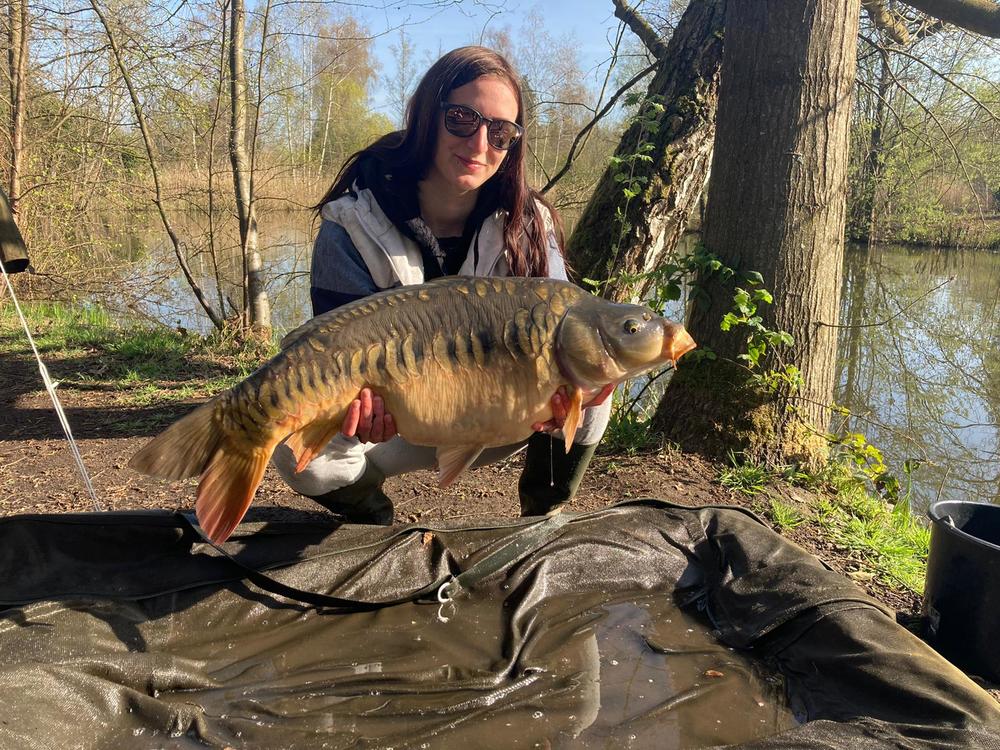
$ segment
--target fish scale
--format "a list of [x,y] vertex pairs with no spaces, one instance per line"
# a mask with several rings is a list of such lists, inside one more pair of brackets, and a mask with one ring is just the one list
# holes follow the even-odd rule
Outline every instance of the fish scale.
[[695,345],[684,329],[639,306],[611,304],[567,282],[545,279],[452,277],[380,293],[317,317],[284,337],[279,354],[241,383],[198,408],[168,428],[132,457],[131,466],[143,472],[172,479],[200,475],[196,510],[203,529],[215,541],[225,540],[247,510],[275,446],[285,440],[302,470],[341,429],[348,407],[363,387],[371,387],[384,401],[386,413],[392,414],[400,435],[413,443],[437,447],[440,485],[448,486],[484,448],[518,443],[531,435],[532,425],[552,418],[552,395],[564,385],[571,394],[564,430],[567,451],[579,424],[584,392],[593,393],[679,356]]

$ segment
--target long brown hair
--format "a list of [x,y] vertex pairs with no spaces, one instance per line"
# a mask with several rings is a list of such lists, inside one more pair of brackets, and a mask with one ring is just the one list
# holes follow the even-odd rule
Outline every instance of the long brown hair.
[[[388,170],[408,175],[415,181],[423,180],[433,160],[440,123],[440,102],[446,101],[451,91],[485,75],[493,75],[505,80],[513,89],[517,103],[517,123],[524,126],[524,112],[522,92],[518,76],[506,59],[494,51],[480,46],[466,46],[448,52],[433,64],[421,80],[407,105],[404,130],[385,135],[371,145],[349,157],[316,208],[349,192],[359,173],[359,161],[369,155],[380,159]],[[508,152],[499,170],[480,188],[495,197],[498,207],[507,211],[503,234],[507,260],[513,276],[544,276],[548,274],[547,234],[542,217],[535,206],[537,200],[550,211],[560,251],[562,247],[562,231],[556,211],[539,193],[528,186],[525,177],[526,138],[522,137]]]

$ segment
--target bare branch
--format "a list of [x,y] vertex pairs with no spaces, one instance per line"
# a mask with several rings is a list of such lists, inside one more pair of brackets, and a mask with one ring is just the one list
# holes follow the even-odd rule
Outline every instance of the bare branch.
[[880,29],[899,45],[906,46],[910,44],[910,34],[905,22],[896,15],[886,6],[882,0],[862,0],[862,6],[875,26]]
[[655,30],[636,12],[635,8],[629,7],[624,0],[614,0],[615,10],[614,15],[626,24],[639,38],[656,59],[662,59],[666,53],[667,47]]
[[[951,135],[941,122],[937,115],[905,86],[894,73],[890,71],[893,81],[934,123],[950,147],[964,175],[968,185],[972,186],[973,182],[965,163]],[[986,218],[978,192],[973,189],[972,191],[981,220],[985,224]],[[875,45],[871,39],[865,39],[869,43]]]
[[221,330],[225,323],[207,299],[193,275],[181,249],[180,241],[167,214],[164,203],[157,159],[152,137],[143,111],[143,107],[138,95],[114,32],[105,14],[95,0],[90,0],[91,7],[97,17],[107,36],[114,61],[128,92],[145,147],[155,190],[154,201],[160,215],[161,221],[170,239],[180,267],[197,300],[217,329]]
[[569,151],[564,165],[554,176],[550,178],[540,192],[544,194],[554,186],[558,180],[562,178],[570,168],[574,159],[579,143],[587,134],[614,106],[619,98],[644,77],[655,69],[661,63],[655,62],[634,76],[615,92],[602,109],[576,135]]
[[1000,5],[990,0],[904,0],[906,4],[929,15],[972,32],[995,38],[1000,38]]
[[953,275],[930,289],[913,300],[905,306],[899,309],[897,313],[882,321],[872,323],[858,324],[832,324],[821,321],[816,321],[814,325],[818,327],[825,327],[841,329],[858,328],[871,328],[884,326],[893,320],[901,316],[920,301],[939,289],[944,286],[954,281],[956,277]]
[[973,93],[946,74],[938,70],[920,58],[902,50],[894,50],[891,52],[905,57],[924,67],[932,73],[963,93],[981,109],[986,113],[995,121],[1000,122],[1000,117],[989,108],[989,106],[976,97]]

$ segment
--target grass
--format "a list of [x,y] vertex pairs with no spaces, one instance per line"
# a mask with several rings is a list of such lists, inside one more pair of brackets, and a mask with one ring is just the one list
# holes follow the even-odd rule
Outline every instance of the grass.
[[854,475],[844,465],[832,464],[828,470],[826,479],[833,492],[820,501],[817,507],[819,523],[826,535],[839,545],[856,553],[862,563],[885,582],[894,587],[903,587],[918,594],[922,594],[931,529],[910,511],[908,502],[903,498],[893,507],[880,497],[870,492],[862,479]]
[[805,523],[805,518],[801,512],[791,504],[785,503],[778,499],[771,497],[769,500],[766,514],[774,524],[778,530],[784,532],[795,528]]
[[[118,406],[141,407],[155,403],[201,400],[241,381],[276,351],[275,342],[240,337],[233,331],[218,332],[206,337],[184,334],[166,327],[128,327],[118,325],[103,311],[96,307],[48,303],[21,304],[30,330],[43,360],[60,382],[63,389],[115,391]],[[0,354],[31,357],[30,347],[12,304],[0,307]]]
[[[902,497],[894,506],[872,491],[866,477],[855,472],[849,463],[833,461],[822,473],[813,475],[797,470],[776,471],[750,463],[741,463],[736,455],[730,454],[730,465],[719,471],[718,482],[730,489],[758,499],[754,504],[754,509],[770,520],[779,531],[786,532],[806,524],[815,525],[815,531],[853,556],[862,568],[857,574],[858,578],[876,577],[882,584],[898,590],[903,589],[922,594],[930,539],[930,528],[910,512],[908,500]],[[813,513],[806,513],[772,495],[763,496],[767,483],[777,477],[812,490],[816,499]]]
[[723,486],[750,496],[754,496],[763,492],[767,483],[774,475],[772,471],[764,467],[747,462],[741,463],[737,456],[731,452],[729,456],[731,466],[723,469],[719,472],[718,480]]
[[624,400],[628,383],[615,390],[612,397],[613,404],[609,422],[601,442],[601,452],[606,453],[631,456],[642,453],[660,450],[664,447],[663,438],[649,428],[650,415],[646,410],[638,408],[631,398],[627,404]]
[[[61,304],[44,302],[21,305],[36,345],[40,352],[59,350],[77,352],[106,340],[111,321],[107,314],[99,308],[92,306],[69,307]],[[0,326],[5,334],[0,340],[0,353],[10,353],[27,347],[27,340],[13,304],[2,304],[0,308]]]

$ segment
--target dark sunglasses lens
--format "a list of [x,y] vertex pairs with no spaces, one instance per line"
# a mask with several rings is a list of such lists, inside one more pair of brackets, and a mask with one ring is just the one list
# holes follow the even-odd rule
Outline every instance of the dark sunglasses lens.
[[459,137],[466,137],[470,136],[476,132],[482,123],[481,117],[472,110],[458,106],[453,106],[446,109],[445,114],[445,125],[448,131],[452,134]]
[[510,148],[518,139],[520,135],[519,130],[515,123],[503,120],[491,122],[488,128],[488,139],[491,145],[500,150],[505,150]]
[[[445,126],[448,132],[458,137],[468,137],[474,135],[479,129],[483,122],[483,117],[476,111],[461,105],[446,105],[445,110]],[[512,122],[504,120],[488,121],[487,134],[488,141],[495,149],[506,150],[512,147],[517,141],[521,134],[519,126]]]

